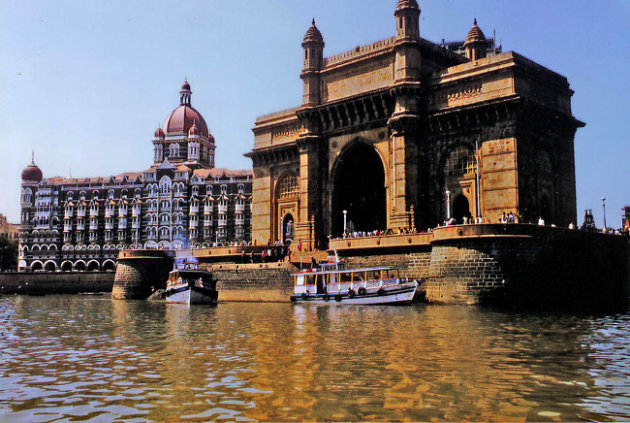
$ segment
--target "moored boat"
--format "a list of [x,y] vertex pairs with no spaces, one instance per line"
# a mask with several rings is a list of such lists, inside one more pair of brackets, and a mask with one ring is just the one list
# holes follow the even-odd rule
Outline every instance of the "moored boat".
[[218,292],[216,289],[216,281],[212,278],[212,274],[204,270],[196,269],[175,269],[169,273],[166,289],[164,295],[166,302],[173,303],[196,304],[209,304],[216,305],[218,301]]
[[400,304],[408,304],[412,302],[418,286],[418,282],[400,276],[400,267],[381,267],[346,269],[339,263],[319,265],[320,267],[302,271],[293,275],[294,279],[294,294],[291,298],[291,302],[312,304],[373,305]]

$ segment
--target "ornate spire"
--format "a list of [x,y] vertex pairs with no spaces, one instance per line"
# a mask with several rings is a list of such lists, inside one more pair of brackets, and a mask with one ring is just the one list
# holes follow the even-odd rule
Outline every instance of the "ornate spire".
[[188,82],[186,77],[185,76],[185,81],[182,86],[180,92],[180,105],[185,105],[190,106],[191,102],[191,95],[192,93],[190,85]]
[[34,148],[32,151],[32,164],[34,165],[35,164],[34,161]]

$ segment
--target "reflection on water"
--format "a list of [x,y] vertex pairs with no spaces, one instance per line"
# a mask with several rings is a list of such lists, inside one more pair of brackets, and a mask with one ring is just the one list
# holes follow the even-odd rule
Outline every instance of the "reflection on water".
[[617,420],[630,418],[630,314],[595,317],[569,315],[508,313],[468,307],[432,306],[390,307],[324,307],[281,304],[221,304],[217,307],[190,307],[160,303],[111,301],[108,297],[78,296],[52,296],[44,297],[0,297],[0,421],[173,421],[184,417],[193,421],[345,421],[349,420],[468,421],[556,421]]

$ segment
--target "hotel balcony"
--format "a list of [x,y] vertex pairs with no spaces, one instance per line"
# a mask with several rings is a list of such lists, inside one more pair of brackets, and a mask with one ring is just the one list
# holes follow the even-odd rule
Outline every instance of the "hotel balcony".
[[221,219],[217,221],[217,224],[219,228],[223,228],[227,226],[227,220],[225,219]]
[[189,223],[189,228],[197,228],[198,226],[198,221],[192,221],[192,219]]
[[114,214],[114,213],[113,209],[107,208],[105,211],[105,218],[109,218],[113,216]]
[[212,219],[205,219],[204,222],[204,226],[207,227],[211,227],[213,223]]
[[243,226],[245,222],[244,216],[242,215],[236,215],[235,218],[235,225],[238,226]]
[[96,222],[91,222],[89,226],[89,229],[92,230],[97,230],[98,228],[98,223]]
[[107,222],[109,223],[105,223],[105,229],[108,230],[112,230],[114,229],[114,225],[113,222]]
[[227,212],[227,205],[219,205],[218,208],[218,213],[221,214],[226,214]]
[[82,217],[82,218],[86,217],[86,210],[84,209],[79,209],[77,212],[77,217]]
[[199,212],[199,207],[197,206],[191,206],[190,209],[190,214],[198,214]]
[[245,205],[243,204],[236,204],[235,207],[235,212],[238,213],[244,213],[245,209]]
[[72,224],[68,222],[64,224],[64,232],[70,232],[72,229]]
[[85,230],[85,223],[82,221],[78,221],[80,222],[77,222],[76,230],[78,231],[82,231]]
[[135,222],[133,222],[132,225],[132,229],[140,229],[141,227],[141,225],[139,221]]

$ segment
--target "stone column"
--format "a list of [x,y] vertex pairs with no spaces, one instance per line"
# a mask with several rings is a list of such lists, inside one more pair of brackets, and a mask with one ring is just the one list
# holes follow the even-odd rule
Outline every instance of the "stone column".
[[298,183],[299,187],[298,216],[296,217],[295,232],[295,241],[301,240],[304,247],[314,244],[314,239],[317,239],[317,230],[313,228],[311,220],[314,220],[314,216],[318,215],[319,193],[319,173],[318,169],[319,163],[318,157],[319,153],[319,145],[321,141],[321,137],[310,132],[303,135],[298,139],[299,159],[299,172]]
[[415,213],[422,206],[418,204],[419,180],[418,163],[418,133],[419,115],[403,113],[398,115],[395,113],[389,121],[392,137],[392,159],[390,179],[388,222],[388,228],[405,228],[409,226],[410,218],[410,213]]

